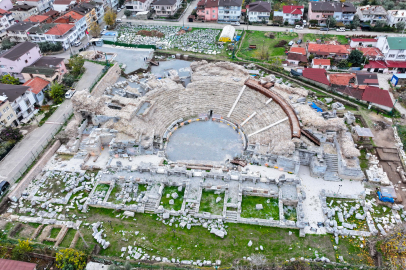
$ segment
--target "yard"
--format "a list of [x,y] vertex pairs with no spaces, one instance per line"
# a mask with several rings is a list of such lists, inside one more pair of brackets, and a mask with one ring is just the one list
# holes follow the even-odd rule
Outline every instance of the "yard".
[[[246,218],[255,218],[268,219],[279,220],[279,212],[278,199],[274,198],[254,196],[243,196],[241,207],[241,217]],[[257,210],[255,206],[259,204],[262,204],[263,210]]]
[[[247,30],[242,45],[238,53],[238,57],[249,60],[262,60],[260,55],[263,47],[267,48],[267,53],[268,51],[270,57],[281,56],[285,56],[285,50],[290,46],[285,45],[285,46],[275,48],[275,45],[284,40],[288,43],[289,41],[293,40],[298,37],[298,34],[293,32],[292,33],[280,32],[269,32],[255,31]],[[256,45],[256,49],[249,49],[249,45]],[[268,36],[271,35],[271,38]]]
[[341,44],[348,44],[348,39],[343,35],[324,34],[317,34],[307,33],[309,34],[304,34],[303,39],[303,41],[304,43],[308,41],[311,42],[316,42],[316,39],[320,39],[324,41],[324,42],[329,41],[333,41],[333,40],[337,41]]
[[[203,191],[200,203],[200,211],[198,212],[208,212],[215,215],[221,215],[223,210],[224,200],[224,193],[219,194],[215,194],[215,192],[213,191]],[[222,199],[217,203],[216,202],[217,197]]]
[[[173,209],[173,210],[177,211],[181,210],[184,194],[184,189],[182,186],[182,191],[178,191],[178,187],[176,186],[172,186],[170,187],[166,187],[164,188],[161,200],[161,204],[164,208],[165,209],[169,210]],[[177,193],[178,196],[175,200],[172,196],[173,193]],[[174,200],[174,204],[169,204],[170,200]]]

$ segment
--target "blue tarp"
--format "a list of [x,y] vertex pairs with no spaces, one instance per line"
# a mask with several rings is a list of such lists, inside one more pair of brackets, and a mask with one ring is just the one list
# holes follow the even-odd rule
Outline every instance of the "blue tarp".
[[315,108],[317,112],[323,112],[323,110],[317,106],[313,101],[311,106],[314,110]]
[[239,41],[241,38],[241,36],[236,36],[235,39],[235,41]]

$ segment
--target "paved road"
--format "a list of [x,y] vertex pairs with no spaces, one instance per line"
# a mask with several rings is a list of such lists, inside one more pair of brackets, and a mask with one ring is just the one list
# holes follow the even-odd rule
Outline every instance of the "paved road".
[[[28,163],[32,160],[35,153],[42,151],[44,145],[50,138],[51,134],[55,133],[65,121],[67,117],[69,117],[72,112],[72,104],[70,100],[65,100],[48,120],[45,124],[29,133],[24,139],[17,144],[2,162],[0,162],[0,181],[5,180],[9,181],[12,186],[15,180],[14,177],[19,176],[19,172],[25,168],[27,163]],[[89,62],[85,62],[86,72],[78,83],[77,88],[79,90],[90,87],[103,68],[103,66]]]

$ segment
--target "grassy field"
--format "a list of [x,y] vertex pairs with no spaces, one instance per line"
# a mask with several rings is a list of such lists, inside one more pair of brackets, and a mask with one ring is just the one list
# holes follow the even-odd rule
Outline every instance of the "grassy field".
[[284,206],[284,216],[286,220],[295,221],[297,221],[297,212],[295,207],[288,207]]
[[66,234],[63,240],[60,245],[60,247],[70,248],[69,247],[77,231],[71,228],[70,228]]
[[[275,220],[279,220],[279,215],[278,198],[272,198],[253,196],[243,196],[241,207],[242,208],[241,213],[241,217],[246,218],[255,218],[268,219],[272,218]],[[256,204],[262,204],[263,208],[262,210],[256,210]],[[270,203],[266,203],[269,199]]]
[[123,201],[117,200],[116,194],[119,194],[120,193],[122,188],[117,183],[112,190],[107,201],[109,202],[113,202],[115,204],[119,204]]
[[[204,191],[203,190],[201,199],[200,204],[199,212],[208,212],[215,215],[221,215],[223,210],[224,202],[224,193],[218,194],[214,194],[214,191]],[[217,203],[216,202],[216,198],[217,198],[220,197],[221,201]]]
[[307,33],[309,34],[304,34],[303,38],[303,42],[307,42],[307,41],[311,42],[315,42],[317,38],[318,39],[321,39],[325,41],[330,41],[335,40],[341,43],[342,44],[348,44],[348,40],[345,36],[341,35],[327,34],[317,34]]
[[[266,32],[256,31],[252,31],[247,31],[240,50],[238,53],[238,56],[245,59],[249,59],[254,58],[259,60],[258,54],[261,50],[264,45],[268,51],[270,56],[285,56],[285,47],[280,47],[276,48],[274,47],[279,41],[284,40],[288,42],[298,37],[298,33],[294,33],[276,32],[272,33],[275,37],[272,39],[266,36],[265,37]],[[249,49],[249,45],[256,45],[258,49],[251,50]]]
[[[326,202],[328,206],[332,200],[333,202],[331,206],[328,207],[333,208],[337,206],[339,206],[341,209],[344,203],[348,205],[344,207],[349,211],[351,207],[356,206],[357,202],[353,200],[343,199],[331,198],[326,198]],[[366,220],[359,220],[355,218],[355,213],[354,211],[354,214],[349,217],[346,220],[344,216],[344,222],[352,224],[356,224],[357,226],[355,230],[362,230],[367,231],[369,230],[367,226]],[[337,222],[337,225],[340,226],[343,224],[339,221],[337,213],[334,217]],[[358,208],[358,213],[363,214],[364,214],[363,208],[361,206],[359,210]],[[341,201],[340,205],[337,201]]]
[[[163,205],[164,209],[171,210],[169,209],[173,209],[176,211],[180,210],[182,206],[184,194],[184,189],[183,187],[181,192],[178,191],[178,187],[174,186],[170,186],[172,187],[166,187],[164,188],[161,200],[161,205]],[[170,196],[168,199],[167,197],[168,193],[170,195],[175,192],[178,194],[178,198],[174,199]],[[174,204],[173,205],[169,204],[169,202],[172,198],[174,200]]]
[[56,238],[61,230],[61,228],[52,228],[50,235],[50,238]]

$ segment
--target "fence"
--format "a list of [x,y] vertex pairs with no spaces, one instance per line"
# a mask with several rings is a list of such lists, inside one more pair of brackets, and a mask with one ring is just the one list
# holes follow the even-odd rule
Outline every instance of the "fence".
[[130,44],[118,42],[115,42],[104,40],[103,41],[104,44],[120,46],[126,47],[137,48],[153,49],[156,50],[156,46],[155,45],[151,45],[135,44]]

